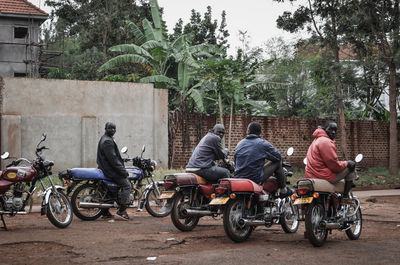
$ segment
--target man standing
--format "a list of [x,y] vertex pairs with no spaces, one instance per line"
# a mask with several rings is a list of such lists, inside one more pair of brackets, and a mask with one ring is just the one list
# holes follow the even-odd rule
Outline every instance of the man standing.
[[355,162],[350,160],[348,161],[339,161],[334,139],[337,131],[337,124],[333,121],[330,120],[326,122],[324,127],[316,129],[312,135],[315,139],[310,146],[307,153],[307,164],[305,170],[306,178],[313,178],[324,179],[334,184],[345,178],[344,198],[348,198],[350,189],[352,188],[353,180],[357,177],[354,171],[355,167]]
[[[105,133],[100,139],[98,144],[97,155],[97,163],[99,168],[103,171],[104,175],[111,179],[119,186],[120,190],[118,195],[118,199],[119,209],[117,212],[117,216],[125,220],[130,220],[126,210],[129,204],[129,198],[131,191],[131,184],[127,179],[128,173],[125,168],[124,163],[122,159],[117,146],[113,138],[116,131],[116,125],[111,122],[107,122],[105,126]],[[109,212],[105,212],[104,216],[105,215],[110,215]]]
[[215,182],[222,178],[228,178],[230,174],[229,170],[225,168],[215,166],[214,160],[216,160],[225,158],[228,154],[228,150],[225,150],[222,148],[221,141],[225,133],[225,127],[221,124],[217,124],[204,136],[196,147],[186,167],[186,172],[192,172],[198,175],[211,182]]
[[[259,184],[264,183],[274,172],[277,179],[280,190],[281,196],[285,197],[292,194],[291,190],[286,188],[286,178],[283,172],[282,165],[282,158],[280,152],[269,142],[261,138],[260,139],[261,129],[261,125],[257,122],[252,122],[248,125],[247,136],[239,142],[235,149],[235,170],[234,177],[239,178],[247,178]],[[266,158],[270,162],[265,163]]]

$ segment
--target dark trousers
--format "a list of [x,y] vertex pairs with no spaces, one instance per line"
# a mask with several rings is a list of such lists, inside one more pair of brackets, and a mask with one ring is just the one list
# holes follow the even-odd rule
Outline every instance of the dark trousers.
[[131,184],[128,180],[127,178],[123,177],[119,178],[113,178],[113,181],[119,186],[118,199],[118,203],[120,206],[124,206],[126,208],[130,203],[129,199],[131,191]]
[[263,179],[263,183],[271,176],[275,173],[275,176],[277,179],[278,184],[279,188],[283,188],[286,187],[286,177],[284,174],[282,166],[282,161],[278,161],[274,162],[268,161],[264,166],[263,170],[264,174]]
[[220,167],[214,166],[209,168],[205,168],[192,172],[202,177],[208,181],[211,182],[217,182],[219,179],[224,178],[228,178],[230,177],[230,173],[228,169]]

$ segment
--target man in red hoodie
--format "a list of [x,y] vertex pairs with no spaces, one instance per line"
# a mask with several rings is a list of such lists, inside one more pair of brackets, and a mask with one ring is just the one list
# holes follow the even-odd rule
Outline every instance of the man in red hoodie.
[[351,189],[354,179],[356,179],[356,175],[354,171],[355,167],[355,162],[350,160],[348,161],[339,161],[334,139],[337,131],[337,124],[331,120],[326,122],[324,127],[316,129],[312,135],[315,139],[310,146],[307,153],[307,163],[305,171],[306,178],[313,178],[324,179],[334,184],[345,178],[344,198],[348,198],[350,189]]

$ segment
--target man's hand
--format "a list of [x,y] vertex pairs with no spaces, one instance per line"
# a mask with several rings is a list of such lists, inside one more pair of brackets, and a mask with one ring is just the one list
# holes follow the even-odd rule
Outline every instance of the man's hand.
[[354,171],[355,169],[355,162],[351,160],[348,160],[348,164],[347,167],[348,167],[350,171]]

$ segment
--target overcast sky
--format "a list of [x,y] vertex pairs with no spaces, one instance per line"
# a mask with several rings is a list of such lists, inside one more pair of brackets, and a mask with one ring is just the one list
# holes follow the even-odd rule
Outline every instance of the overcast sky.
[[[287,40],[294,40],[298,36],[282,31],[276,27],[276,19],[285,11],[289,11],[293,12],[298,6],[297,2],[304,4],[305,0],[298,0],[293,4],[288,1],[280,3],[270,0],[247,0],[243,1],[239,0],[158,0],[159,6],[164,8],[164,12],[163,19],[167,22],[168,30],[171,32],[178,19],[182,18],[185,23],[189,21],[192,8],[204,15],[207,6],[211,6],[212,10],[213,18],[220,21],[222,11],[225,10],[227,14],[227,28],[230,34],[228,40],[231,46],[230,53],[233,53],[240,44],[238,34],[239,30],[246,31],[250,37],[250,44],[252,47],[261,45],[269,39],[280,36],[284,37]],[[45,0],[28,0],[47,12],[50,12],[49,8],[44,5]]]

